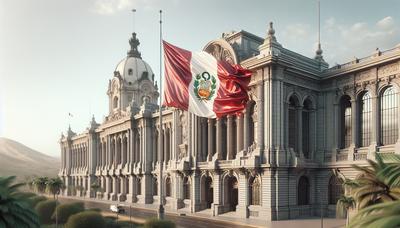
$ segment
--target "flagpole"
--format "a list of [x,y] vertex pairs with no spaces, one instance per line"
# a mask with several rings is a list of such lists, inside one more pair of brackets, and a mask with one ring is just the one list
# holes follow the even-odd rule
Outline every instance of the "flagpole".
[[159,102],[160,100],[159,109],[159,129],[158,142],[159,154],[158,158],[159,162],[159,173],[158,177],[159,183],[159,207],[157,212],[158,218],[160,220],[164,219],[163,192],[163,152],[163,140],[162,142],[163,136],[162,114],[162,10],[159,11],[160,15],[160,19],[159,21],[160,25],[159,30],[160,40],[159,61],[159,68],[160,80],[159,84],[160,92],[160,97]]

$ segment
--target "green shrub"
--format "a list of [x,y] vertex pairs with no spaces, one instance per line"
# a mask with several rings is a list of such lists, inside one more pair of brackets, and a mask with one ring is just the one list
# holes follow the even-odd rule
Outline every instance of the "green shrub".
[[64,227],[65,228],[92,228],[90,227],[97,228],[106,228],[106,224],[104,219],[100,213],[92,211],[84,211],[71,216],[69,218],[67,222]]
[[36,206],[39,202],[47,200],[48,199],[44,196],[34,196],[30,198],[30,206],[31,204],[32,208],[35,208]]
[[172,221],[166,220],[160,220],[156,218],[152,218],[145,221],[144,228],[174,228],[176,227],[174,223]]
[[133,228],[140,227],[140,224],[134,223],[135,222],[123,221],[117,221],[116,223],[118,227],[119,228]]
[[[72,202],[74,203],[69,203],[58,205],[56,209],[57,209],[57,219],[59,224],[63,224],[67,222],[67,221],[70,216],[78,213],[84,211],[84,203],[82,202]],[[56,212],[55,210],[51,218],[54,222],[56,219]]]
[[47,200],[39,202],[36,206],[35,209],[39,217],[41,224],[51,224],[52,222],[51,216],[53,214],[56,207],[56,201],[54,200]]
[[86,209],[86,211],[92,211],[97,212],[101,212],[101,209],[97,208],[88,208],[90,209]]

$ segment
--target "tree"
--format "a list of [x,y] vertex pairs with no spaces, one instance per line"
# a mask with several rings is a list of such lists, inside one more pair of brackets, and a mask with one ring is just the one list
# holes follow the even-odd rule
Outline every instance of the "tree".
[[352,219],[350,225],[349,223],[349,228],[371,228],[380,227],[391,228],[400,227],[400,200],[397,201],[382,203],[370,206],[363,209],[358,212],[356,216]]
[[[357,209],[362,209],[370,205],[384,202],[388,202],[400,199],[400,181],[398,178],[400,175],[400,171],[396,165],[390,164],[385,163],[382,158],[378,153],[376,156],[376,162],[371,160],[367,160],[369,167],[365,167],[356,165],[352,165],[355,169],[361,172],[361,174],[355,180],[358,186],[352,187],[351,193],[357,204]],[[388,174],[392,174],[389,177]],[[397,166],[399,166],[398,162]]]
[[59,194],[61,190],[64,186],[63,181],[58,177],[54,178],[51,178],[46,181],[46,188],[47,192],[48,192],[53,195],[54,200],[55,198],[55,196]]
[[48,177],[38,177],[33,180],[33,187],[34,185],[37,192],[42,194],[42,192],[43,194],[46,188],[46,183],[48,179]]
[[349,223],[349,210],[355,208],[356,204],[355,200],[351,196],[347,196],[343,195],[338,200],[336,206],[336,211],[337,217],[342,218],[346,217],[346,225],[350,224]]
[[91,184],[91,188],[94,192],[94,197],[96,198],[97,193],[101,188],[101,187],[98,182],[99,181],[96,181]]
[[12,184],[15,179],[15,175],[10,177],[0,177],[0,227],[19,227],[40,228],[39,218],[30,206],[30,198],[35,195],[32,193],[27,193],[19,192],[18,188],[19,188],[25,184],[20,183],[18,184]]

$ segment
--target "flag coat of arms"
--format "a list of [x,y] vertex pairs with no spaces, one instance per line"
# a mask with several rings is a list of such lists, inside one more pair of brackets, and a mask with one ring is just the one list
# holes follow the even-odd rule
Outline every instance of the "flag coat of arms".
[[165,87],[163,101],[163,105],[186,110],[198,116],[211,118],[220,117],[231,114],[236,114],[244,109],[249,98],[247,92],[251,76],[251,71],[244,69],[238,65],[232,65],[227,62],[216,60],[213,56],[206,52],[192,52],[185,50],[163,41],[165,73],[164,82]]

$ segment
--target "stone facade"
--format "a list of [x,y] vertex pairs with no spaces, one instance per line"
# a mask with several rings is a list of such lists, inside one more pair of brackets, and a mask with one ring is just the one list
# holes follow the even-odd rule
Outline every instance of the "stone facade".
[[[159,126],[158,89],[150,66],[142,60],[137,48],[139,44],[135,33],[130,41],[131,47],[127,57],[119,63],[109,84],[109,113],[100,125],[93,119],[85,132],[76,135],[70,128],[60,139],[62,163],[59,175],[68,186],[62,194],[88,197],[128,203],[157,204],[163,199],[167,209],[191,212],[205,211],[213,215],[234,211],[238,217],[274,220],[289,219],[319,215],[321,206],[325,215],[334,216],[334,200],[340,193],[340,185],[333,176],[333,168],[349,178],[357,176],[350,164],[366,164],[367,157],[373,159],[376,153],[400,153],[398,135],[398,95],[400,79],[400,46],[384,52],[377,50],[373,55],[329,68],[322,58],[322,50],[317,50],[315,58],[311,59],[284,48],[277,40],[271,23],[265,40],[245,31],[228,33],[206,45],[204,49],[219,59],[240,64],[254,72],[250,84],[249,101],[246,109],[241,114],[218,119],[201,118],[187,112],[172,108],[162,109],[163,126]],[[384,97],[388,88],[392,89],[395,97],[387,114]],[[158,140],[161,136],[163,144],[162,161],[158,155]],[[164,172],[162,177],[158,176],[161,161]],[[160,183],[164,189],[162,198],[158,193]],[[100,189],[93,190],[94,184],[100,185]],[[383,119],[387,115],[390,120]]]

